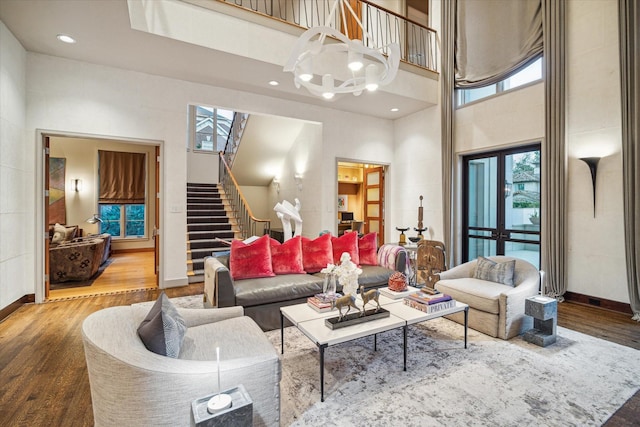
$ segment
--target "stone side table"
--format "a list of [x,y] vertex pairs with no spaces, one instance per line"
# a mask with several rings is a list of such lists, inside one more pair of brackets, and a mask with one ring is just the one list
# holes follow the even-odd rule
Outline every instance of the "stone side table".
[[553,298],[542,296],[529,297],[525,301],[525,314],[534,317],[534,328],[524,333],[524,340],[531,343],[544,347],[554,343],[556,340],[557,316],[557,301]]
[[215,427],[219,426],[230,427],[251,427],[253,424],[253,404],[250,396],[242,384],[234,388],[222,392],[231,396],[232,400],[232,405],[229,409],[224,409],[214,414],[210,414],[207,409],[207,404],[210,398],[214,396],[213,394],[196,400],[192,402],[192,411],[191,426],[200,427]]

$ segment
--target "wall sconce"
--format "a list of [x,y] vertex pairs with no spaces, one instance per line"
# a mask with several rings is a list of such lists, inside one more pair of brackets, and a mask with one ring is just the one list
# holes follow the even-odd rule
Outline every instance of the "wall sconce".
[[72,179],[72,187],[76,193],[82,191],[82,180],[80,179]]
[[297,173],[294,175],[294,179],[296,184],[299,191],[302,191],[302,180],[303,176],[301,173]]
[[507,198],[511,196],[512,194],[512,192],[513,184],[505,180],[504,193],[504,197]]
[[587,164],[590,170],[592,182],[593,192],[593,217],[595,218],[596,194],[596,183],[597,169],[598,163],[601,158],[599,157],[586,157],[579,159]]
[[272,181],[277,193],[279,194],[280,190],[280,183],[278,178],[274,176],[273,181]]

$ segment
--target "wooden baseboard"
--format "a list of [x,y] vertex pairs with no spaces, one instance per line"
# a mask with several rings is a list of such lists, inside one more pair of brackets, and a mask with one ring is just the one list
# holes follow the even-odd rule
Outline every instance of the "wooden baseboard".
[[133,248],[117,249],[113,249],[112,247],[111,254],[127,253],[148,252],[152,252],[156,249],[152,247],[148,248]]
[[613,311],[629,314],[634,314],[629,304],[610,300],[572,292],[567,292],[563,295],[566,301],[593,306],[594,306]]
[[27,303],[31,303],[35,302],[35,294],[27,294],[14,302],[10,304],[6,307],[0,310],[0,322],[3,320],[23,305]]

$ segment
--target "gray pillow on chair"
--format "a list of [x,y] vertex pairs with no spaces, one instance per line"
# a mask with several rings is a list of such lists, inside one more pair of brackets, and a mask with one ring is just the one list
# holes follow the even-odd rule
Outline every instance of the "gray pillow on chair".
[[499,283],[510,286],[514,286],[513,280],[515,268],[515,260],[511,260],[503,262],[497,262],[481,256],[477,260],[476,269],[474,274],[474,278]]
[[163,292],[151,309],[146,317],[141,323],[137,330],[139,336],[147,349],[157,354],[170,357],[177,358],[187,329],[185,322],[164,292]]

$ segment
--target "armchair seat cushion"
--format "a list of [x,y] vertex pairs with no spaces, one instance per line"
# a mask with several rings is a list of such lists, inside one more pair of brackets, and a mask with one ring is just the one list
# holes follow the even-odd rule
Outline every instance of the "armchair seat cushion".
[[465,302],[472,308],[498,315],[500,310],[499,299],[501,294],[513,289],[513,287],[497,283],[474,278],[457,279],[441,280],[437,283],[437,289],[446,294],[451,295],[454,299]]
[[[266,339],[262,330],[251,318],[243,316],[192,327],[187,330],[179,357],[184,360],[210,361],[216,354],[216,347],[220,348],[221,360],[239,363],[253,364],[261,359],[273,357],[273,345]],[[251,343],[251,353],[247,353],[247,343]]]

